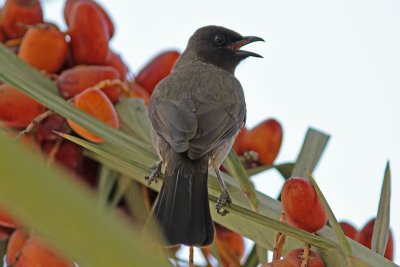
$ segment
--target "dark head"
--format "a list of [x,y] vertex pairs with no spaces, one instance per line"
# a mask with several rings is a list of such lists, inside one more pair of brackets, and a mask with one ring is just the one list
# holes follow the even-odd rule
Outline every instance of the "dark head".
[[204,61],[225,69],[233,73],[237,65],[244,59],[250,56],[257,57],[263,57],[252,52],[240,50],[241,47],[247,44],[257,41],[265,41],[261,38],[252,36],[243,36],[233,31],[223,27],[215,26],[207,26],[199,29],[195,32],[189,40],[186,51],[194,52],[197,58]]

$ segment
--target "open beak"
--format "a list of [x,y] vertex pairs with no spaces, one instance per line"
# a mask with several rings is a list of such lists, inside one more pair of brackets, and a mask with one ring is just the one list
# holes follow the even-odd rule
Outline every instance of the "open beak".
[[263,58],[262,56],[256,53],[248,51],[242,50],[240,50],[240,48],[250,43],[258,41],[264,41],[262,38],[253,36],[245,36],[240,40],[236,41],[227,45],[227,47],[233,50],[234,50],[235,54],[241,56],[246,57],[251,56],[256,57]]

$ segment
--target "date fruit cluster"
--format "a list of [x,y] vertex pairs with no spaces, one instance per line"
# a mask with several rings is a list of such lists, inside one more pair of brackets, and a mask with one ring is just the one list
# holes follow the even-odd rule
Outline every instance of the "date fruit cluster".
[[[157,83],[169,74],[180,53],[174,50],[162,52],[149,61],[136,75],[132,74],[120,54],[110,48],[109,43],[116,31],[113,21],[105,9],[94,0],[65,0],[64,17],[67,27],[65,33],[56,25],[45,20],[41,2],[37,0],[6,0],[1,8],[0,25],[0,42],[16,54],[19,58],[51,79],[56,86],[58,95],[75,107],[91,115],[112,127],[118,129],[120,124],[118,114],[115,108],[121,98],[141,98],[146,104]],[[79,136],[91,142],[100,143],[106,141],[72,120],[67,119],[49,110],[43,105],[10,84],[0,83],[0,126],[5,127],[10,134],[17,137],[27,148],[43,155],[48,163],[55,162],[92,188],[96,185],[99,169],[99,163],[85,156],[82,147],[60,137],[56,132],[66,133]],[[0,240],[8,240],[7,253],[7,265],[17,267],[39,266],[54,267],[74,266],[73,260],[65,258],[38,236],[25,229],[23,225],[16,221],[8,211],[0,207]]]

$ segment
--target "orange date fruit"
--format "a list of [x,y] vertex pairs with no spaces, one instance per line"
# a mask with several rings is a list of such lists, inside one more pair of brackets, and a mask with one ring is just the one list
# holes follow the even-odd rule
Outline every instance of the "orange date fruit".
[[163,79],[170,74],[172,69],[180,55],[180,53],[176,51],[167,51],[158,55],[145,65],[135,78],[135,82],[147,90],[150,95],[151,95],[156,85]]
[[[355,238],[355,240],[364,246],[370,249],[371,248],[371,244],[373,233],[375,221],[375,219],[371,219],[358,233]],[[389,236],[385,252],[384,257],[390,260],[393,260],[394,252],[394,243],[393,238],[392,231],[389,231]]]
[[49,26],[44,28],[30,28],[26,33],[23,38],[19,49],[18,56],[26,62],[37,69],[46,71],[48,73],[57,73],[63,65],[67,56],[68,46],[64,34],[54,27]]
[[345,222],[340,222],[339,224],[343,231],[346,236],[354,240],[355,240],[356,234],[357,236],[357,231],[355,227],[349,223]]
[[147,90],[142,87],[136,83],[134,82],[132,82],[129,86],[129,97],[135,98],[139,98],[143,99],[146,105],[148,105],[150,100],[150,96]]
[[116,53],[110,49],[106,59],[105,64],[106,66],[110,66],[114,68],[119,72],[121,80],[125,80],[127,75],[129,72],[127,65],[125,63],[119,54]]
[[[299,248],[300,249],[294,249],[290,251],[284,256],[284,260],[288,261],[289,262],[295,267],[301,267],[302,262],[303,258],[303,249]],[[314,251],[310,250],[308,255],[307,266],[308,267],[323,267],[325,266],[324,262],[320,256],[316,253]]]
[[[120,79],[120,76],[118,72],[115,68],[108,66],[78,66],[73,68],[63,71],[57,80],[57,85],[60,93],[64,98],[68,99],[80,93],[86,89],[95,85],[104,80],[109,80]],[[102,89],[110,99],[114,103],[118,101],[120,96],[120,88],[117,86],[112,86],[110,87],[106,87]]]
[[215,232],[216,240],[215,240],[219,255],[224,266],[227,267],[231,266],[231,261],[234,260],[239,263],[244,254],[244,241],[243,237],[239,234],[228,229],[218,224],[215,224]]
[[[63,140],[59,146],[57,151],[55,155],[55,161],[58,163],[68,171],[72,173],[77,173],[81,166],[83,158],[83,148],[80,146],[72,142],[67,140]],[[43,144],[43,149],[44,153],[48,155],[52,150],[54,148],[55,142],[48,141]]]
[[109,51],[108,42],[110,37],[106,20],[94,2],[87,0],[81,0],[74,4],[72,7],[70,18],[70,26],[68,32],[70,36],[70,45],[72,54],[72,58],[75,64],[92,64],[103,65],[105,62]]
[[0,120],[4,125],[8,127],[19,128],[24,128],[32,122],[37,116],[46,111],[45,107],[28,96],[11,86],[7,84],[2,84],[0,87]]
[[72,261],[68,260],[53,249],[43,243],[42,241],[35,237],[32,237],[27,240],[23,246],[21,254],[17,261],[17,266],[23,267],[26,266],[30,266],[35,267],[33,266],[60,267],[73,267],[75,266]]
[[[93,116],[114,128],[119,129],[119,119],[116,111],[114,107],[108,97],[102,91],[94,89],[87,89],[75,97],[73,104],[75,107]],[[69,119],[66,120],[70,126],[76,133],[90,141],[97,143],[103,142],[105,140],[98,136]]]
[[274,119],[269,119],[262,122],[253,128],[244,133],[243,136],[238,137],[244,139],[241,141],[239,138],[238,142],[242,142],[241,146],[241,151],[252,151],[257,152],[258,157],[257,162],[258,165],[272,165],[278,154],[282,143],[283,133],[282,127],[278,121]]
[[27,25],[33,25],[38,24],[43,22],[43,14],[41,5],[39,0],[7,0],[2,10],[0,18],[0,25],[6,36],[11,39],[22,37],[27,30]]
[[248,133],[248,129],[246,127],[242,126],[239,131],[237,135],[234,143],[233,146],[234,151],[239,155],[243,155],[247,148],[245,147],[245,143],[244,141]]
[[46,141],[54,141],[60,139],[61,137],[53,132],[54,131],[65,133],[69,133],[71,129],[69,127],[66,121],[66,119],[58,114],[52,114],[46,118],[38,124],[34,130],[34,134],[36,141],[40,144]]
[[25,242],[29,239],[29,235],[21,228],[16,230],[15,230],[11,236],[7,246],[7,252],[6,250],[7,260],[7,266],[11,266],[22,267],[21,265],[17,264],[18,262],[19,256],[21,255]]
[[[103,7],[100,6],[97,2],[93,1],[91,1],[98,9],[103,16],[107,24],[109,34],[110,38],[113,37],[115,30],[114,24],[111,19],[110,17]],[[82,1],[80,0],[67,0],[64,7],[64,18],[68,27],[70,24],[70,17],[72,12],[71,12],[73,7],[76,3]]]
[[282,190],[282,194],[281,196],[283,209],[285,213],[288,224],[301,229],[312,233],[317,231],[325,225],[327,221],[327,216],[323,206],[316,193],[311,183],[307,179],[300,177],[292,177],[286,181]]
[[0,208],[0,226],[1,226],[9,228],[15,228],[19,227],[19,223],[13,218],[9,214],[8,212],[1,207]]

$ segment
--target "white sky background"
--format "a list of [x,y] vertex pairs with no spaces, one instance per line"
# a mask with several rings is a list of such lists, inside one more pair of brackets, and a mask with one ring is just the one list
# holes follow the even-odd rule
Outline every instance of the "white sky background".
[[[400,146],[399,142],[400,128],[400,0],[363,1],[347,0],[325,1],[312,0],[248,1],[150,1],[103,0],[99,2],[109,10],[116,26],[116,34],[112,41],[112,46],[121,53],[134,74],[156,53],[169,48],[184,49],[188,38],[199,27],[212,24],[228,27],[244,35],[255,35],[264,38],[267,42],[253,44],[245,48],[263,55],[265,59],[251,58],[239,66],[236,73],[245,91],[248,110],[247,117],[247,126],[252,127],[264,119],[274,117],[280,121],[284,129],[284,139],[277,163],[295,160],[299,151],[307,128],[311,126],[331,134],[331,139],[320,163],[314,174],[323,192],[339,220],[347,219],[359,228],[376,215],[385,165],[390,159],[392,174],[392,207],[391,224],[395,234],[396,262],[400,264],[400,217],[399,213],[400,199]],[[269,172],[254,178],[257,189],[275,197],[282,187],[282,180],[276,172]],[[64,0],[45,1],[45,18],[64,26],[61,14]]]

